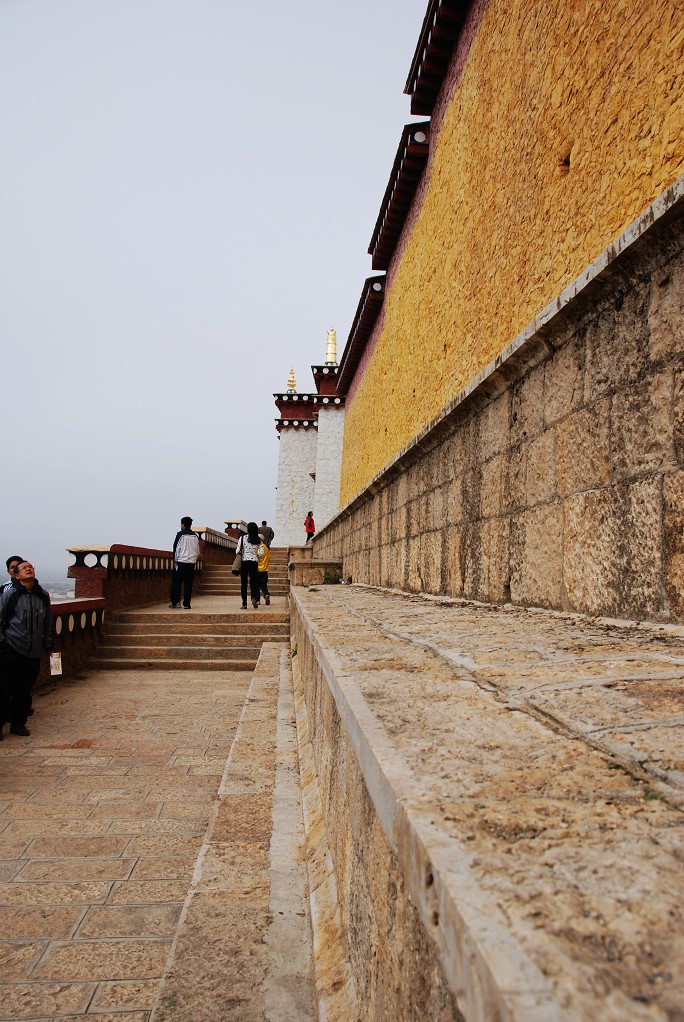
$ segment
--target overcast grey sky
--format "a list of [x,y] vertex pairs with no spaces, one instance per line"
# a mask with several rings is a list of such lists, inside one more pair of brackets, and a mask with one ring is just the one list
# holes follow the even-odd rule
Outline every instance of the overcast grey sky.
[[299,391],[312,389],[310,365],[324,360],[327,328],[335,326],[341,354],[365,277],[372,273],[367,248],[404,123],[413,119],[403,89],[425,12],[426,0],[291,0],[0,0],[0,338],[3,370],[2,561],[13,552],[32,559],[44,580],[65,576],[69,545],[123,543],[168,548],[182,514],[221,530],[227,517],[274,518],[278,448],[272,392],[284,389],[293,363]]

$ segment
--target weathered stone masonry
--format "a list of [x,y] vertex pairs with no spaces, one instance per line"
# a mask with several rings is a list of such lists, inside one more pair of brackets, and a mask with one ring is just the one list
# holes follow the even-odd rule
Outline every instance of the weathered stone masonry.
[[316,557],[343,557],[345,574],[360,582],[501,603],[509,601],[594,614],[682,621],[684,614],[684,183],[681,178],[418,435],[316,538]]

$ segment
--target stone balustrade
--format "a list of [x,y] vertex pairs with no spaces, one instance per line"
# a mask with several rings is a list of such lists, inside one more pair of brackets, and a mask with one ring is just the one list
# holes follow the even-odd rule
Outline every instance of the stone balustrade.
[[[163,600],[168,596],[173,565],[172,551],[116,544],[109,546],[83,546],[68,548],[75,561],[68,567],[68,577],[74,579],[76,584],[75,593],[77,598],[105,598],[109,611]],[[196,579],[199,586],[204,563],[229,563],[233,560],[236,541],[233,537],[208,527],[194,529],[200,536],[200,558],[197,564]]]
[[[78,675],[85,669],[96,647],[102,640],[106,602],[104,598],[94,598],[52,602],[53,626],[53,647],[56,652],[61,652],[63,673],[61,679],[68,679]],[[37,685],[42,686],[51,682],[59,684],[60,677],[51,678],[47,656],[42,662]]]

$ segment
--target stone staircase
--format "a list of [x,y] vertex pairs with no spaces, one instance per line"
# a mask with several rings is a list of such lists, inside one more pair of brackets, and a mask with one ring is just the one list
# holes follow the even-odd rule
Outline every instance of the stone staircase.
[[[240,578],[231,574],[231,565],[222,565],[208,564],[204,566],[200,592],[203,595],[240,597]],[[289,589],[287,565],[288,561],[288,548],[272,548],[269,569],[269,592],[271,596],[287,595]]]
[[120,613],[108,626],[103,647],[99,647],[92,663],[93,668],[104,669],[215,670],[245,671],[254,669],[263,641],[288,643],[289,639],[289,614],[261,608],[258,612],[208,613],[179,611],[168,613],[140,610]]
[[98,669],[210,670],[254,671],[263,642],[289,643],[289,615],[286,598],[289,590],[286,548],[272,550],[269,590],[275,602],[269,607],[262,606],[256,611],[239,610],[240,579],[232,575],[228,565],[205,565],[199,597],[194,598],[192,611],[171,610],[154,607],[114,613],[109,619],[103,644],[97,650],[91,666]]

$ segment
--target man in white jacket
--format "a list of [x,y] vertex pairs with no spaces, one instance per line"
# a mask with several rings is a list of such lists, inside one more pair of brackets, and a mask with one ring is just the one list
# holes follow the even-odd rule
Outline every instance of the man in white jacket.
[[181,587],[183,588],[183,609],[191,609],[191,603],[192,589],[196,563],[200,553],[200,541],[198,535],[191,530],[192,518],[186,516],[181,519],[181,529],[176,535],[173,546],[173,558],[174,562],[170,595],[170,607],[175,608],[180,607]]

